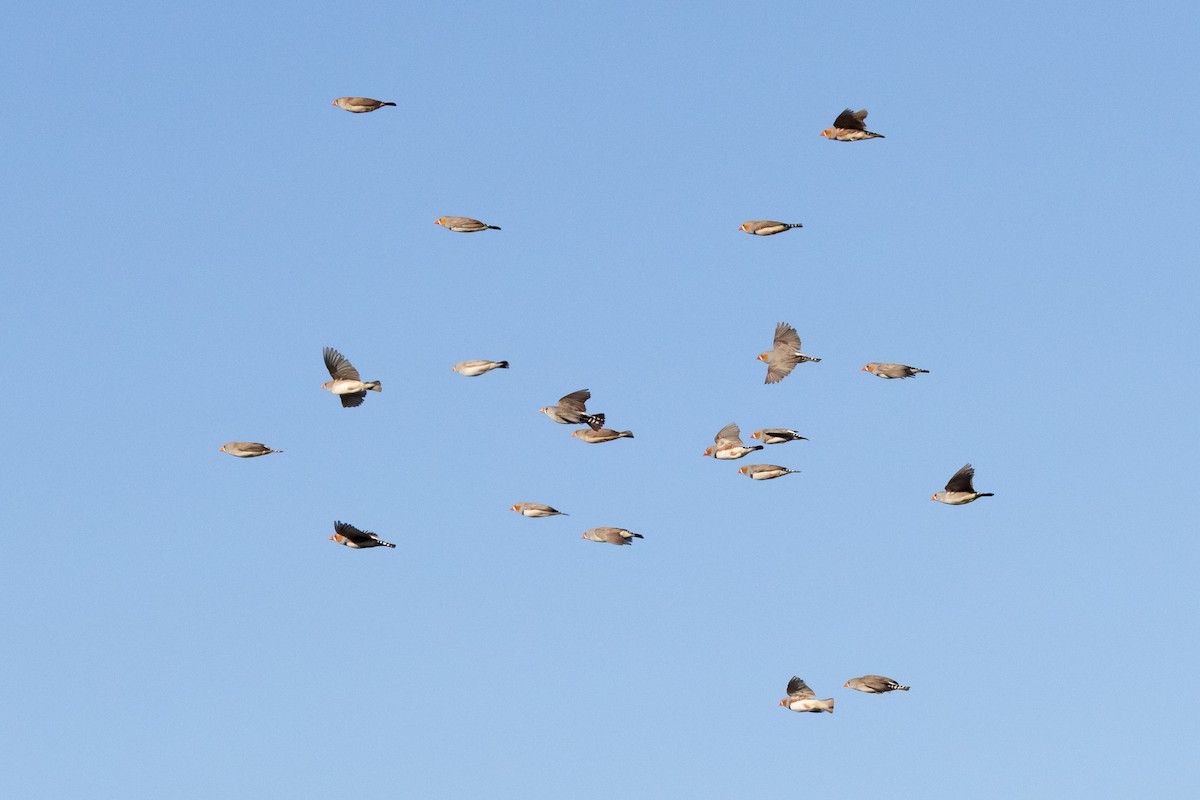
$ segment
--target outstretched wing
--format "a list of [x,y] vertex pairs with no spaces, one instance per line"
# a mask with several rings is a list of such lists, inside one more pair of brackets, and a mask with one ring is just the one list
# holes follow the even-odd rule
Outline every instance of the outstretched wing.
[[360,374],[346,358],[333,348],[325,347],[323,351],[324,362],[331,376],[335,379],[342,379],[361,380]]
[[789,696],[794,699],[806,699],[815,697],[815,692],[799,677],[793,676],[787,686],[787,692]]
[[350,524],[339,521],[335,521],[334,525],[336,533],[342,536],[349,541],[358,545],[368,544],[372,542],[378,541],[378,536],[373,533],[360,530]]
[[973,485],[974,470],[971,464],[968,463],[955,473],[946,486],[946,491],[955,492],[974,492]]
[[582,414],[586,412],[585,402],[591,398],[590,390],[584,389],[568,394],[560,399],[558,405],[560,409]]
[[787,323],[782,322],[777,325],[774,338],[774,347],[776,350],[785,349],[790,349],[791,353],[795,353],[801,349],[801,341],[796,329]]
[[740,427],[735,423],[731,422],[720,430],[716,435],[714,439],[716,444],[734,444],[739,446],[743,444],[740,434]]
[[354,393],[339,395],[343,408],[351,408],[360,406],[364,402],[366,395],[366,391],[362,391]]
[[834,123],[834,127],[839,128],[864,131],[865,127],[864,121],[868,113],[866,109],[855,112],[847,108],[837,117]]

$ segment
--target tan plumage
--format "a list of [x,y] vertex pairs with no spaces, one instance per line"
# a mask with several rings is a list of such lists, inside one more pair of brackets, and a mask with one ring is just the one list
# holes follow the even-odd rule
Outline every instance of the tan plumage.
[[630,545],[633,538],[645,538],[640,534],[622,528],[608,527],[598,527],[587,530],[581,535],[581,539],[618,545]]
[[777,234],[784,231],[795,228],[803,228],[802,224],[792,224],[775,221],[765,220],[753,220],[742,223],[738,230],[746,233],[761,236],[767,236]]
[[518,503],[511,506],[509,510],[519,513],[523,516],[533,518],[542,518],[557,515],[567,515],[566,513],[557,510],[550,506],[538,503]]
[[961,505],[970,503],[979,498],[994,496],[994,493],[980,493],[975,491],[973,487],[974,468],[968,463],[961,468],[955,473],[947,484],[944,491],[937,492],[929,498],[945,504],[956,505]]
[[382,540],[377,534],[367,531],[362,531],[347,523],[334,521],[335,534],[329,537],[330,540],[354,549],[363,549],[377,547],[395,548],[396,545]]
[[747,447],[743,444],[740,434],[740,429],[736,423],[729,423],[718,432],[714,438],[715,444],[705,449],[703,456],[712,456],[720,460],[733,460],[743,457],[749,453],[763,449],[762,445]]
[[902,685],[887,677],[876,675],[867,675],[851,679],[844,683],[844,687],[867,693],[879,694],[898,690],[907,692],[912,687]]
[[766,444],[776,444],[799,440],[807,440],[806,437],[799,435],[797,431],[789,429],[777,429],[767,428],[755,431],[751,434],[751,438],[759,440]]
[[781,477],[787,474],[792,474],[799,473],[801,470],[792,470],[780,466],[767,464],[754,464],[739,468],[738,473],[745,475],[753,480],[767,480]]
[[588,428],[583,428],[572,432],[572,436],[578,438],[587,443],[600,443],[612,441],[621,438],[635,438],[632,431],[618,431],[611,429],[603,428],[596,430]]
[[454,365],[452,370],[464,376],[471,377],[478,376],[494,369],[505,369],[509,368],[509,361],[468,360]]
[[837,117],[832,127],[821,131],[821,136],[832,140],[848,142],[874,138],[886,138],[881,134],[865,130],[865,119],[869,113],[865,109],[855,112],[847,108]]
[[396,102],[388,102],[362,97],[341,97],[332,101],[331,105],[337,106],[352,113],[365,113],[373,111],[385,106],[396,106]]
[[341,354],[333,348],[325,347],[323,351],[324,362],[333,380],[323,383],[321,387],[339,396],[343,407],[356,407],[362,404],[368,390],[381,392],[381,383],[377,381],[364,382],[356,368]]
[[282,453],[282,450],[274,450],[260,443],[250,442],[229,442],[219,447],[219,452],[224,452],[230,455],[241,458],[251,458],[273,453]]
[[452,231],[459,232],[477,232],[490,229],[495,230],[501,230],[501,228],[487,224],[475,219],[457,216],[439,217],[434,223]]
[[586,410],[586,401],[592,398],[588,389],[582,389],[561,397],[556,406],[543,407],[539,411],[555,422],[562,424],[586,424],[596,430],[603,428],[605,421],[605,414],[588,414]]
[[787,696],[779,701],[778,705],[800,713],[833,713],[835,702],[833,698],[818,700],[813,690],[800,678],[793,676],[787,686]]
[[866,371],[881,378],[890,379],[902,379],[912,377],[920,373],[928,373],[928,370],[913,367],[901,364],[872,362],[862,367],[860,371]]
[[800,338],[795,328],[781,321],[777,326],[774,337],[774,345],[771,351],[760,353],[757,359],[766,363],[769,367],[764,383],[771,384],[780,382],[799,364],[807,362],[821,362],[820,358],[807,356],[800,352],[802,347]]

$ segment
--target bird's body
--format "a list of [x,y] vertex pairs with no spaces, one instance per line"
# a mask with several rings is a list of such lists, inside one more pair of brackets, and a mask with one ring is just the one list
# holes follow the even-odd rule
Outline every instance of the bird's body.
[[218,452],[224,452],[232,456],[243,458],[251,458],[273,453],[282,453],[282,450],[274,450],[260,443],[250,442],[228,442],[220,447]]
[[572,432],[572,436],[588,443],[600,443],[612,441],[621,438],[634,438],[633,431],[618,431],[606,428],[595,429],[583,428]]
[[581,535],[581,539],[618,545],[630,545],[633,538],[645,538],[640,534],[622,528],[608,527],[598,527],[587,530]]
[[799,473],[801,470],[792,470],[780,466],[767,464],[754,464],[745,466],[739,469],[737,473],[745,475],[753,480],[767,480],[777,478],[789,474]]
[[740,437],[740,429],[736,423],[730,423],[719,431],[714,438],[715,444],[706,448],[703,455],[713,457],[720,460],[732,460],[741,458],[752,452],[763,449],[762,445],[746,447]]
[[786,687],[788,696],[780,700],[778,705],[799,713],[818,713],[822,712],[833,713],[835,700],[831,698],[820,700],[815,697],[815,692],[800,678],[793,676]]
[[776,429],[766,428],[755,431],[751,434],[751,438],[761,441],[765,444],[776,444],[799,440],[807,440],[807,438],[799,435],[797,431],[789,429]]
[[979,498],[994,496],[994,493],[980,493],[975,491],[973,487],[974,468],[968,463],[958,470],[947,484],[944,491],[937,492],[929,498],[948,505],[961,505],[970,503]]
[[779,322],[775,332],[773,349],[759,354],[757,359],[766,363],[769,367],[764,383],[771,384],[780,382],[799,364],[807,362],[821,362],[820,358],[808,356],[800,352],[802,346],[800,338],[795,328],[784,322]]
[[362,531],[347,523],[335,521],[334,525],[335,533],[328,539],[353,549],[363,549],[382,546],[395,549],[396,545],[382,540],[378,535],[368,531]]
[[560,399],[558,405],[546,407],[538,410],[558,424],[586,424],[596,431],[604,428],[605,414],[588,414],[586,410],[586,402],[591,396],[589,390],[583,389],[566,395]]
[[833,126],[822,131],[820,136],[833,140],[847,142],[875,138],[885,138],[884,135],[865,130],[865,121],[868,114],[866,109],[855,112],[847,108],[836,118]]
[[901,685],[892,679],[877,675],[867,675],[851,679],[844,683],[844,687],[867,693],[879,694],[898,690],[907,692],[912,687]]
[[536,503],[518,503],[511,506],[509,510],[530,518],[542,518],[557,515],[568,515],[547,505]]
[[365,113],[374,111],[385,106],[396,106],[396,102],[381,101],[369,98],[361,97],[341,97],[334,100],[331,104],[353,113]]
[[505,361],[469,360],[454,365],[452,369],[461,375],[469,377],[479,376],[494,369],[505,369],[509,368],[509,362]]
[[493,230],[501,230],[501,228],[487,224],[475,219],[457,216],[439,217],[434,223],[446,228],[451,231],[458,232],[477,232],[490,229]]
[[802,224],[794,224],[768,220],[752,220],[743,223],[739,228],[740,231],[753,235],[764,236],[774,235],[795,228],[803,228]]
[[913,367],[901,364],[872,362],[862,367],[860,371],[866,371],[878,377],[888,379],[902,379],[912,377],[920,373],[928,373],[928,370]]
[[357,370],[342,354],[332,348],[326,347],[323,351],[324,362],[333,380],[323,383],[321,388],[326,389],[340,398],[343,407],[357,407],[364,402],[367,390],[381,392],[381,383],[377,381],[363,382]]

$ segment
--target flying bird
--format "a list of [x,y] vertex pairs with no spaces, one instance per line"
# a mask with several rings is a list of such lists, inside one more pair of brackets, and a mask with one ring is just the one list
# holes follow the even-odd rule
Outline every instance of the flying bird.
[[363,382],[359,373],[345,357],[333,348],[325,347],[323,351],[324,362],[333,380],[323,383],[321,388],[326,389],[339,396],[343,407],[357,407],[363,403],[367,390],[381,392],[381,383],[377,381]]
[[509,361],[468,360],[454,365],[452,369],[461,375],[472,377],[481,375],[494,369],[509,369]]
[[755,431],[751,434],[751,438],[759,440],[766,444],[773,444],[784,443],[797,440],[807,440],[807,437],[800,436],[797,431],[789,429],[782,429],[766,428]]
[[457,216],[439,217],[434,223],[455,232],[476,232],[489,229],[496,230],[501,230],[501,228],[487,224],[475,219]]
[[595,429],[583,428],[572,432],[572,436],[578,438],[587,443],[600,443],[612,441],[621,438],[634,438],[633,431],[618,431],[606,428]]
[[550,506],[538,503],[518,503],[511,506],[509,510],[519,513],[523,516],[533,518],[542,518],[557,515],[567,515],[566,513],[557,510]]
[[331,105],[337,106],[352,113],[365,113],[374,111],[385,106],[396,106],[396,102],[388,102],[362,97],[341,97],[332,101]]
[[338,543],[354,549],[362,549],[382,546],[395,549],[396,545],[382,540],[377,534],[367,531],[362,531],[347,523],[335,521],[334,525],[335,533],[329,539]]
[[765,480],[777,478],[789,474],[793,474],[801,472],[800,470],[792,470],[780,466],[767,464],[756,464],[745,466],[739,469],[737,473],[745,475],[753,480]]
[[973,487],[974,468],[968,463],[956,472],[946,485],[945,490],[933,494],[930,499],[946,504],[959,505],[970,503],[980,497],[994,496],[994,493],[980,493],[975,491]]
[[911,687],[902,685],[892,679],[877,675],[867,675],[851,679],[844,683],[845,687],[868,693],[879,694],[897,690],[909,691]]
[[566,395],[559,400],[557,406],[544,407],[539,411],[555,422],[562,424],[586,424],[596,431],[603,428],[605,421],[605,414],[599,414],[591,415],[586,412],[586,402],[591,396],[589,390],[583,389]]
[[767,363],[769,369],[764,383],[771,384],[780,382],[799,364],[806,362],[821,362],[820,358],[807,356],[800,352],[802,347],[800,338],[795,328],[784,322],[779,322],[775,332],[773,350],[758,354],[757,360]]
[[272,449],[261,443],[249,442],[229,442],[219,447],[219,452],[224,452],[232,456],[243,458],[251,458],[273,453],[281,453],[285,451]]
[[753,220],[742,223],[739,230],[749,234],[761,236],[767,236],[777,234],[793,228],[803,228],[802,224],[795,224],[766,220]]
[[715,444],[706,448],[703,455],[713,457],[720,460],[731,460],[741,458],[751,452],[763,449],[762,445],[746,447],[740,437],[740,427],[735,423],[730,423],[721,429],[714,438]]
[[820,135],[828,139],[846,142],[875,138],[886,138],[881,134],[865,130],[864,121],[868,114],[866,109],[855,112],[847,108],[835,119],[833,126],[822,131]]
[[597,542],[602,542],[617,545],[630,545],[633,538],[645,538],[641,535],[622,528],[608,527],[598,527],[587,530],[581,535],[581,539],[586,539]]
[[778,705],[797,712],[819,713],[824,712],[833,713],[835,700],[832,698],[821,700],[816,699],[814,691],[799,677],[793,676],[787,685],[787,692],[788,696],[780,700]]
[[866,371],[878,377],[888,379],[900,379],[912,377],[920,373],[928,373],[928,370],[913,367],[901,364],[872,362],[862,367],[860,371]]

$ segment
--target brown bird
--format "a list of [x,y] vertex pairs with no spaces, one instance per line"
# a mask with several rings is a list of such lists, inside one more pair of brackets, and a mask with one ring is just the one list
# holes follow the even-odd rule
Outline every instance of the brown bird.
[[571,435],[588,443],[600,443],[612,441],[621,438],[635,438],[632,431],[618,431],[606,428],[595,429],[585,428],[574,431]]
[[388,102],[362,97],[341,97],[332,101],[331,105],[337,106],[352,113],[365,113],[374,111],[385,106],[396,106],[396,102]]
[[451,369],[461,375],[469,377],[473,377],[481,375],[494,369],[509,369],[509,362],[505,361],[469,360],[454,365]]
[[376,534],[368,531],[362,531],[347,523],[334,521],[335,534],[329,537],[330,540],[354,549],[363,549],[382,546],[395,549],[395,544],[384,541]]
[[789,474],[795,474],[801,472],[800,470],[792,470],[780,466],[767,464],[754,464],[739,468],[738,473],[745,475],[753,480],[767,480],[777,478]]
[[241,458],[251,458],[273,453],[281,453],[285,451],[272,449],[260,443],[250,442],[228,442],[220,447],[218,452],[224,452],[230,455]]
[[536,503],[518,503],[511,506],[509,510],[519,513],[525,517],[536,518],[542,518],[557,515],[567,515],[567,514],[547,505]]
[[439,217],[434,223],[456,232],[476,232],[489,229],[496,230],[502,230],[499,227],[486,224],[480,221],[475,219],[457,216]]
[[892,679],[877,675],[867,675],[851,679],[844,683],[845,687],[868,693],[879,694],[897,690],[909,691],[911,687],[902,685]]
[[867,371],[876,376],[887,379],[900,379],[912,377],[920,373],[928,373],[928,370],[913,367],[901,364],[872,362],[862,367],[860,371]]
[[712,456],[720,460],[732,460],[741,458],[751,452],[763,449],[762,445],[746,447],[740,437],[740,427],[735,423],[730,423],[721,429],[714,438],[715,444],[705,449],[703,456]]
[[602,542],[617,545],[630,545],[633,538],[645,538],[640,534],[631,532],[625,529],[612,527],[597,527],[586,531],[581,535],[581,539],[586,539],[597,542]]
[[955,473],[946,485],[945,490],[933,494],[930,499],[946,504],[955,505],[961,505],[973,502],[980,497],[987,497],[994,496],[994,493],[978,493],[973,488],[974,468],[968,463]]
[[538,411],[544,414],[555,422],[562,424],[586,424],[595,430],[602,429],[605,423],[605,414],[599,414],[591,415],[586,412],[586,401],[591,398],[590,390],[584,389],[566,395],[559,400],[557,406],[544,407]]
[[807,440],[807,438],[799,435],[797,431],[788,429],[777,429],[767,428],[755,431],[751,434],[751,438],[759,440],[766,444],[775,444],[798,440]]
[[832,698],[821,700],[816,699],[814,691],[799,677],[793,676],[786,687],[788,696],[780,700],[778,705],[797,712],[819,713],[824,712],[833,713],[835,700]]
[[795,328],[784,322],[779,322],[775,332],[773,350],[758,354],[757,360],[767,363],[768,367],[765,383],[770,384],[781,382],[798,364],[808,362],[821,362],[820,358],[807,356],[800,352],[802,347],[800,338]]
[[345,357],[333,348],[325,347],[323,351],[324,362],[333,380],[323,383],[321,388],[326,389],[339,396],[343,407],[357,407],[363,403],[367,390],[381,392],[381,383],[377,381],[363,382],[359,373]]
[[886,138],[881,134],[865,130],[864,121],[868,114],[866,109],[854,112],[847,108],[837,117],[832,127],[822,131],[820,136],[834,140],[847,142],[875,138]]
[[753,220],[742,223],[739,230],[749,234],[761,236],[767,236],[777,234],[793,228],[802,228],[803,224],[792,224],[766,220]]

